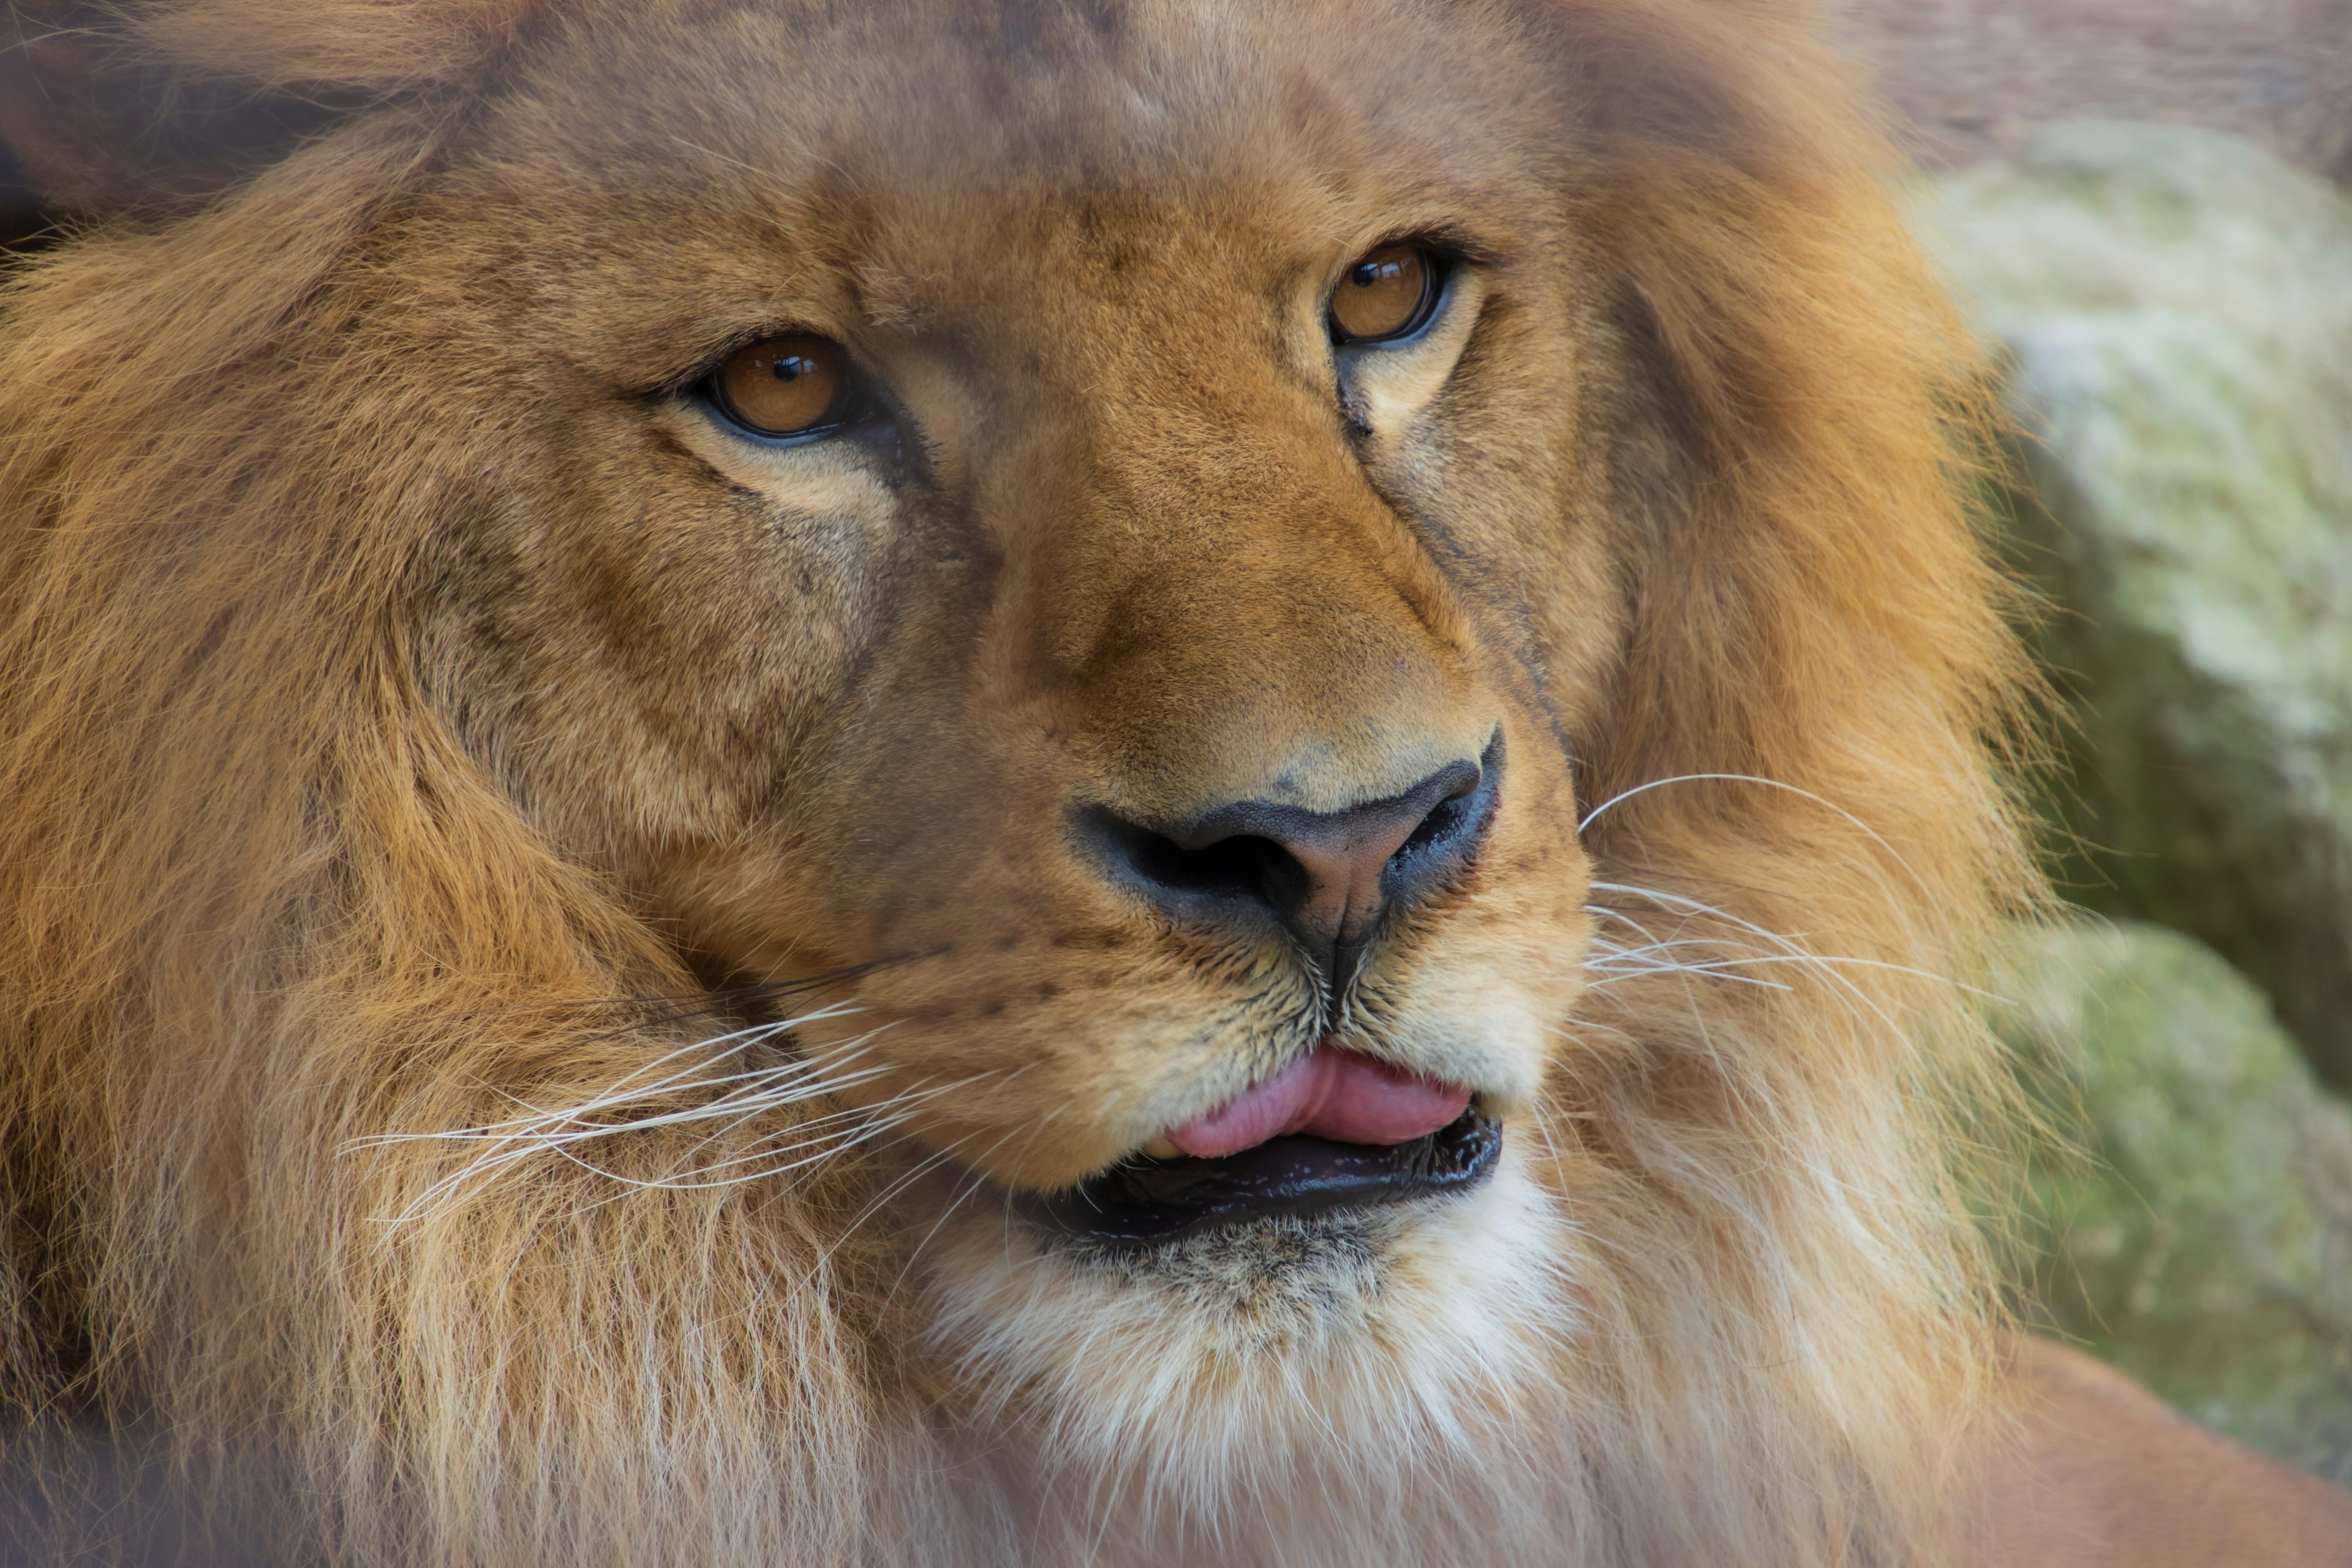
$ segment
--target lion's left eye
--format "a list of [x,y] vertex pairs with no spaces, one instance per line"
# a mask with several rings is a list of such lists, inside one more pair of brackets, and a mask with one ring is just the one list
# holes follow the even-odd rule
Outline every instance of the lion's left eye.
[[1393,341],[1413,334],[1432,318],[1438,300],[1443,268],[1437,258],[1415,245],[1397,244],[1376,248],[1351,267],[1334,290],[1328,307],[1330,335],[1335,344],[1372,343]]
[[794,333],[761,340],[733,352],[708,378],[704,389],[711,403],[733,424],[752,436],[773,439],[816,436],[856,422],[866,410],[844,352],[838,344],[813,335]]

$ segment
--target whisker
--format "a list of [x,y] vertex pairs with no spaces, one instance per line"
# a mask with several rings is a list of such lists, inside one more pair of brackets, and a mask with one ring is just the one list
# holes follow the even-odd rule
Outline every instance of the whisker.
[[[873,1107],[848,1108],[811,1121],[793,1123],[753,1141],[751,1147],[803,1132],[825,1121],[844,1121],[887,1116],[890,1127],[908,1124],[921,1103],[961,1090],[990,1075],[984,1074],[901,1092]],[[805,1139],[776,1148],[740,1154],[726,1160],[697,1167],[698,1174],[765,1159],[792,1149],[809,1146],[823,1140]]]
[[1734,773],[1696,773],[1658,779],[1625,790],[1588,812],[1578,823],[1577,832],[1580,836],[1604,813],[1618,805],[1653,790],[1671,784],[1699,782],[1727,782],[1743,783],[1780,790],[1804,799],[1841,817],[1876,843],[1932,902],[1935,895],[1907,859],[1869,824],[1851,811],[1811,791],[1765,776]]
[[[1668,908],[1680,907],[1692,911],[1711,915],[1761,939],[1794,957],[1808,958],[1814,956],[1791,940],[1748,920],[1686,896],[1623,883],[1595,881],[1591,886],[1605,892],[1618,892],[1646,899]],[[1822,965],[1822,972],[1890,1030],[1900,1030],[1896,1022],[1867,994],[1831,966]]]
[[[551,1154],[599,1177],[629,1188],[682,1191],[707,1190],[754,1182],[813,1165],[914,1120],[911,1114],[873,1117],[867,1126],[845,1137],[806,1140],[748,1157],[752,1161],[771,1160],[797,1149],[825,1145],[817,1153],[715,1181],[635,1177],[602,1166],[561,1144],[531,1145],[508,1151],[484,1165],[500,1168],[539,1153]],[[411,1217],[428,1210],[436,1194],[432,1189],[400,1217]],[[481,1177],[495,1173],[495,1169],[473,1167],[452,1174],[460,1178]],[[707,1169],[719,1169],[740,1159]],[[698,1168],[693,1174],[699,1176],[706,1168]]]
[[[1622,891],[1663,901],[1673,901],[1730,921],[1769,941],[1784,951],[1776,954],[1752,954],[1739,958],[1711,960],[1696,965],[1675,965],[1671,967],[1706,969],[1757,964],[1845,965],[1883,970],[1927,980],[1995,1004],[2015,1005],[2013,1000],[1931,970],[1855,955],[1819,953],[1804,948],[1789,938],[1696,900],[1628,884],[1594,882],[1591,886],[1612,891]],[[1663,943],[1653,941],[1650,948],[1715,943],[1738,947],[1728,938],[1691,938]],[[1623,915],[1607,906],[1587,904],[1584,908],[1596,914]],[[1647,950],[1621,950],[1610,959]]]
[[[934,1152],[877,1194],[844,1228],[842,1234],[825,1250],[822,1257],[827,1260],[892,1198],[929,1171],[952,1157],[977,1134],[968,1134],[945,1149]],[[976,1076],[967,1082],[1000,1076],[1004,1082],[1011,1082],[1039,1064],[1034,1060],[1010,1071],[996,1069]]]
[[[1754,948],[1727,937],[1709,936],[1660,940],[1654,938],[1640,946],[1627,947],[1596,938],[1596,944],[1603,950],[1598,959],[1585,958],[1578,966],[1604,978],[1593,983],[1594,989],[1623,981],[1666,973],[1706,973],[1738,983],[1783,990],[1791,989],[1781,983],[1721,973],[1721,967],[1732,960],[1712,959],[1697,963],[1661,958],[1652,955],[1685,948],[1728,949],[1740,955],[1754,955]],[[1602,906],[1586,905],[1588,910],[1603,914],[1615,913]]]
[[[776,1109],[886,1076],[887,1069],[879,1068],[806,1084],[787,1094],[756,1091],[741,1086],[708,1103],[619,1121],[591,1121],[587,1118],[595,1111],[641,1100],[648,1091],[612,1097],[530,1117],[481,1126],[432,1131],[384,1133],[346,1142],[346,1150],[362,1150],[412,1142],[508,1142],[522,1138],[553,1142],[594,1138],[684,1122]],[[730,1084],[744,1085],[777,1078],[777,1068],[662,1085],[658,1093],[681,1093]]]
[[[531,1114],[469,1128],[415,1133],[385,1133],[347,1142],[344,1149],[365,1149],[398,1142],[488,1136],[509,1131],[541,1126],[555,1121],[582,1121],[600,1111],[664,1093],[688,1090],[709,1083],[733,1081],[735,1077],[802,1073],[824,1070],[805,1058],[753,1073],[697,1082],[691,1076],[773,1036],[810,1023],[852,1015],[859,1009],[841,1005],[773,1024],[756,1026],[682,1046],[630,1070],[590,1100],[554,1110],[534,1110]],[[723,1045],[728,1048],[706,1055],[694,1064],[651,1084],[635,1082],[643,1075],[688,1054]],[[863,1046],[877,1030],[853,1038],[850,1046]]]
[[[908,1256],[891,1287],[885,1294],[877,1311],[887,1310],[924,1250],[959,1207],[988,1184],[987,1179],[974,1167],[978,1162],[966,1162],[966,1177],[959,1185],[959,1190]],[[1008,1131],[981,1154],[982,1161],[993,1153],[1013,1136],[1013,1131]],[[950,1146],[950,1151],[959,1154],[968,1137]]]
[[[713,1073],[746,1049],[811,1023],[853,1016],[864,1009],[844,1001],[783,1020],[751,1026],[675,1047],[631,1068],[587,1100],[467,1128],[382,1133],[349,1140],[341,1148],[346,1155],[417,1142],[477,1146],[481,1152],[435,1179],[389,1220],[395,1223],[415,1219],[530,1160],[550,1154],[625,1187],[696,1190],[769,1179],[836,1156],[908,1124],[929,1100],[970,1086],[978,1077],[939,1085],[912,1084],[872,1106],[841,1108],[802,1118],[734,1147],[726,1159],[705,1164],[686,1164],[667,1176],[649,1178],[616,1171],[575,1151],[598,1140],[709,1122],[724,1123],[699,1140],[704,1151],[754,1119],[885,1079],[893,1070],[886,1064],[858,1065],[888,1024],[773,1066]],[[608,1114],[657,1100],[715,1092],[709,1100],[606,1120]]]
[[1796,989],[1784,983],[1756,977],[1727,973],[1704,966],[1685,964],[1663,964],[1653,967],[1606,975],[1589,984],[1588,989],[1597,991],[1639,979],[1669,973],[1698,974],[1759,989],[1789,992]]
[[563,1147],[550,1152],[606,1180],[635,1189],[683,1192],[709,1190],[747,1184],[784,1174],[819,1163],[916,1120],[911,1114],[895,1118],[881,1118],[817,1152],[736,1175],[715,1180],[635,1177],[597,1165]]

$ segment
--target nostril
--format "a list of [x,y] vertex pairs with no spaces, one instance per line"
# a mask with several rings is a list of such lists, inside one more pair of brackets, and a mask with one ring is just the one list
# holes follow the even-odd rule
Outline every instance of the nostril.
[[1465,783],[1457,792],[1433,806],[1391,858],[1391,863],[1423,849],[1448,841],[1458,833],[1469,816],[1468,801],[1475,788],[1476,781],[1475,777]]
[[1307,896],[1311,880],[1307,870],[1290,852],[1269,838],[1249,835],[1230,836],[1191,849],[1162,835],[1099,809],[1086,813],[1086,826],[1106,862],[1161,902],[1254,903],[1279,919],[1297,908]]
[[1382,889],[1391,897],[1402,894],[1410,884],[1422,880],[1424,870],[1457,860],[1481,836],[1493,808],[1499,745],[1490,747],[1476,769],[1465,768],[1444,795],[1433,805],[1387,861],[1381,871]]

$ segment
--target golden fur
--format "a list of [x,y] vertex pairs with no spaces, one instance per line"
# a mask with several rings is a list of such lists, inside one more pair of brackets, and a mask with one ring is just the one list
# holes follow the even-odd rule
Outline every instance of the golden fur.
[[[1769,0],[1176,5],[179,0],[135,12],[126,57],[225,101],[308,103],[320,123],[266,165],[149,167],[155,195],[17,271],[0,349],[0,1126],[9,1228],[0,1282],[6,1391],[26,1412],[161,1434],[177,1495],[219,1495],[270,1550],[351,1563],[1929,1563],[1954,1549],[1999,1403],[1988,1269],[1955,1163],[1998,1065],[1958,989],[1991,921],[2034,894],[1998,778],[2022,671],[1960,498],[1982,398],[1971,352],[1899,229],[1876,142],[1803,26]],[[1144,1261],[1045,1247],[991,1194],[1073,1183],[1268,1071],[1321,1035],[1474,1087],[1507,1121],[1506,1167],[1474,1198],[1189,1243]],[[1506,748],[1500,808],[1470,879],[1391,935],[1336,1013],[1286,964],[1139,916],[1066,847],[1069,801],[1166,812],[1256,790],[1322,810],[1392,792],[1494,732]],[[790,327],[835,337],[891,391],[905,447],[752,450],[678,390],[730,342]],[[1427,344],[1332,374],[1316,313],[1336,267],[1412,232],[1459,245],[1465,282]]]

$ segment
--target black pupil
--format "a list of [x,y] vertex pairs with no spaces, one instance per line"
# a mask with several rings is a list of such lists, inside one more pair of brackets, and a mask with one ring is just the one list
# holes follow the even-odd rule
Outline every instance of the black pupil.
[[773,364],[773,373],[778,381],[790,382],[802,374],[815,368],[808,359],[800,355],[789,355],[778,358]]

